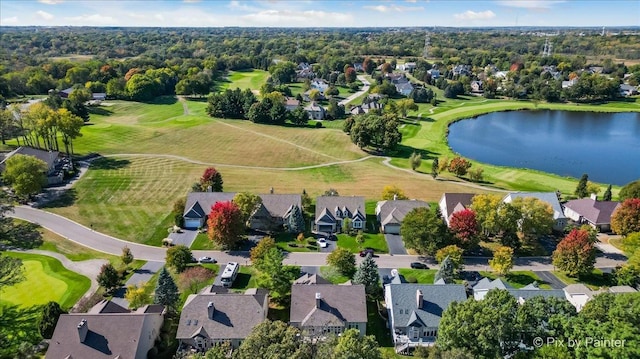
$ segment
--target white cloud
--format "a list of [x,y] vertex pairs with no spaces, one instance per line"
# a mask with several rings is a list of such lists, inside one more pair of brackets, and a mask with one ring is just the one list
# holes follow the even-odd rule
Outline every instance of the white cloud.
[[395,11],[396,12],[402,12],[421,11],[425,9],[422,7],[410,7],[400,6],[393,4],[395,5],[390,5],[364,6],[365,9],[368,9],[384,13],[389,12]]
[[17,16],[14,16],[12,17],[0,19],[0,25],[13,25],[18,24],[18,20]]
[[503,6],[520,8],[533,9],[549,9],[555,5],[561,3],[566,2],[563,0],[503,0],[495,2]]
[[458,20],[486,20],[494,18],[496,14],[490,10],[478,12],[470,11],[472,10],[468,10],[465,12],[452,15]]
[[247,25],[284,26],[300,26],[304,27],[325,26],[349,26],[354,24],[354,18],[351,14],[343,13],[319,11],[312,10],[306,11],[278,10],[266,10],[242,16],[241,19],[245,20]]
[[202,1],[200,0],[183,0],[183,2],[188,3],[197,3]]
[[261,9],[241,3],[240,1],[234,0],[229,3],[227,7],[233,10],[250,11],[260,11]]
[[59,4],[63,2],[62,0],[39,0],[37,1],[43,4],[52,5]]
[[55,17],[53,15],[44,11],[40,10],[35,13],[40,17],[45,20],[51,20]]
[[75,25],[98,25],[96,26],[105,25],[111,25],[118,24],[118,20],[110,16],[105,16],[98,14],[83,14],[83,15],[72,17],[66,17],[65,19]]

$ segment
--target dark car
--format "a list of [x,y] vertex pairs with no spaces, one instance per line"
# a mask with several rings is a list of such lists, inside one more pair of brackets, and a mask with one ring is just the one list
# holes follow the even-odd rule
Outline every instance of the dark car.
[[359,256],[362,257],[364,257],[368,255],[369,253],[373,258],[374,254],[374,249],[370,248],[365,248],[359,252]]
[[410,265],[411,268],[416,269],[428,269],[428,266],[426,264],[419,262],[412,262]]

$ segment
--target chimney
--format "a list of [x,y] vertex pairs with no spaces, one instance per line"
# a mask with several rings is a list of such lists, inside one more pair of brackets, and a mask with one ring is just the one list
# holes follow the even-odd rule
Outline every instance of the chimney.
[[212,320],[214,316],[215,311],[215,307],[213,303],[214,302],[209,302],[207,307],[208,313],[208,318]]
[[315,294],[316,308],[320,308],[321,306],[322,297],[320,292],[316,292]]
[[590,198],[595,201],[597,201],[597,194],[593,193],[590,195]]
[[84,342],[88,333],[88,325],[86,319],[82,319],[78,325],[77,327],[80,341],[82,343]]
[[396,201],[397,199],[397,194],[394,194],[393,196],[393,200]]
[[210,185],[208,186],[207,187],[206,192],[212,192],[212,186]]
[[270,189],[270,194],[274,194],[274,189],[272,186]]
[[417,307],[418,309],[422,309],[423,305],[423,294],[421,290],[417,290],[416,293],[416,297]]

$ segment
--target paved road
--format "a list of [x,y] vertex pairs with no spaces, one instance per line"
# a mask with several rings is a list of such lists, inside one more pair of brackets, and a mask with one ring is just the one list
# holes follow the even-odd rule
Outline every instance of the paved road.
[[168,234],[168,238],[172,239],[174,245],[184,245],[190,247],[196,238],[198,234],[198,230],[191,230],[185,229],[178,233],[172,233]]
[[407,253],[401,235],[397,234],[384,234],[388,247],[390,254],[397,255],[406,255]]
[[554,274],[549,271],[535,271],[534,273],[542,280],[550,285],[552,289],[560,289],[565,288],[566,284],[557,278]]
[[[166,248],[155,247],[124,241],[92,230],[80,224],[60,216],[40,210],[25,206],[17,206],[10,216],[39,224],[44,227],[72,241],[99,251],[120,256],[122,248],[126,245],[130,248],[135,258],[148,261],[165,261]],[[328,253],[306,253],[292,252],[287,255],[283,264],[306,266],[320,266],[325,265]],[[550,271],[554,269],[550,257],[530,257],[526,258],[516,258],[513,270]],[[375,258],[380,268],[392,268],[409,267],[410,263],[416,261],[424,261],[423,257],[412,255],[381,255]],[[244,265],[249,264],[249,256],[247,252],[192,251],[195,257],[208,256],[215,258],[219,263],[226,263],[230,261],[236,261]],[[611,255],[606,253],[597,257],[595,267],[600,268],[606,268],[615,267],[626,262],[626,258],[621,255]],[[488,264],[488,258],[467,257],[465,261],[465,269],[471,271],[490,270]],[[424,262],[432,264],[429,259]],[[359,256],[358,261],[363,260]]]
[[369,90],[370,84],[363,76],[360,75],[356,77],[359,80],[363,83],[363,87],[357,92],[349,96],[343,100],[338,102],[345,107],[347,104],[363,94]]

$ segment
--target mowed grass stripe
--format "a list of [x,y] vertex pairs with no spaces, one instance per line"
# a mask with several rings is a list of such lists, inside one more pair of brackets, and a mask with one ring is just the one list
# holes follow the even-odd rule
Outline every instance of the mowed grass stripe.
[[3,288],[1,294],[1,301],[24,307],[45,304],[50,301],[56,301],[64,308],[70,307],[90,288],[90,280],[84,276],[68,270],[62,266],[61,262],[55,258],[39,255],[25,253],[7,252],[6,255],[17,258],[22,259],[25,267],[25,280],[15,286]]

